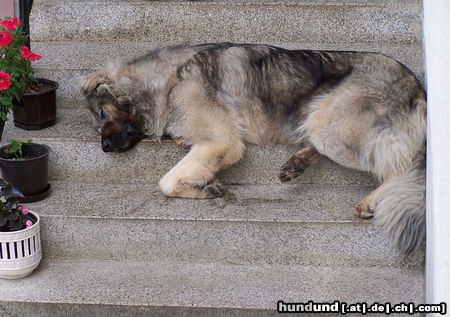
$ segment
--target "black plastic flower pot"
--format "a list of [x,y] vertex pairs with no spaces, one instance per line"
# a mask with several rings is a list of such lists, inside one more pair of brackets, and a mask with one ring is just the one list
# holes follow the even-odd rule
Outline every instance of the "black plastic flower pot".
[[13,108],[14,124],[18,127],[27,130],[39,130],[53,125],[56,120],[56,91],[59,86],[59,83],[46,79],[38,78],[39,83],[43,85],[43,89],[37,92],[31,93],[26,93],[22,95],[22,99],[20,103],[16,102],[14,103]]
[[48,182],[48,158],[50,150],[48,146],[41,144],[31,143],[22,145],[23,160],[15,160],[11,154],[4,153],[7,146],[0,147],[0,167],[2,178],[20,190],[24,195],[26,197],[21,199],[22,202],[33,202],[41,200],[47,197],[50,192],[50,186]]

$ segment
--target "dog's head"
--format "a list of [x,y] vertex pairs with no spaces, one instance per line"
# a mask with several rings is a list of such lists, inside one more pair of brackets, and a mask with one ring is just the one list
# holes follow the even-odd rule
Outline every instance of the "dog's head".
[[88,106],[93,117],[94,127],[102,136],[101,141],[101,145],[104,152],[121,152],[129,150],[141,140],[146,137],[143,130],[143,122],[139,122],[139,118],[136,115],[136,111],[129,93],[123,87],[116,84],[101,75],[96,74],[84,78],[82,82],[82,91],[88,102]]

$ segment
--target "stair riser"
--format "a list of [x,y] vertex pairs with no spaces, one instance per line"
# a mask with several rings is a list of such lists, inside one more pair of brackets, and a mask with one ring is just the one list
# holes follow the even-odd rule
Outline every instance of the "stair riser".
[[248,223],[242,222],[154,220],[60,218],[42,216],[42,240],[45,256],[50,258],[104,260],[109,259],[154,261],[158,260],[171,261],[204,262],[242,264],[274,264],[323,265],[331,266],[338,265],[420,266],[421,262],[418,258],[410,259],[403,263],[401,259],[395,256],[383,236],[367,223],[358,224]]
[[203,3],[187,2],[181,3],[152,1],[150,2],[119,2],[115,3],[101,2],[81,3],[41,4],[34,6],[31,18],[31,32],[33,41],[140,41],[156,42],[177,41],[213,42],[218,41],[259,42],[289,42],[308,41],[318,43],[338,43],[343,41],[348,43],[365,42],[394,43],[412,43],[421,41],[421,2],[409,3],[392,8],[381,6],[286,5],[263,4]]
[[[172,142],[165,141],[161,144],[155,141],[143,141],[127,153],[104,153],[99,142],[55,141],[33,138],[33,141],[48,144],[52,150],[49,157],[49,179],[54,180],[65,180],[103,182],[140,182],[155,183],[166,173],[187,153],[188,149],[177,146]],[[280,146],[272,148],[264,148],[253,146],[249,146],[244,158],[240,162],[228,169],[218,174],[218,178],[225,184],[281,184],[278,177],[280,167],[300,148]],[[323,158],[317,166],[312,166],[302,175],[295,180],[296,183],[327,185],[361,185],[372,186],[376,184],[375,180],[367,174],[362,172],[346,169],[325,158]]]
[[[169,316],[174,317],[196,317],[200,316],[217,317],[267,317],[280,315],[275,311],[276,307],[272,310],[256,309],[233,309],[210,307],[168,307],[160,306],[158,307],[146,306],[88,304],[52,303],[4,302],[0,302],[0,314],[6,314],[1,316],[15,317],[23,316],[46,317],[92,316],[99,317],[109,317],[113,316],[128,317],[165,317]],[[337,317],[342,315],[327,314],[328,317]],[[301,314],[305,317],[315,317],[308,314]]]
[[[44,261],[36,272],[27,279],[12,281],[0,281],[0,297],[3,302],[18,303],[79,304],[88,305],[122,306],[132,311],[142,307],[151,313],[155,306],[167,310],[166,316],[172,316],[171,312],[184,311],[190,316],[197,311],[199,316],[205,316],[210,311],[221,311],[224,316],[237,311],[245,313],[244,308],[251,312],[272,310],[275,314],[277,300],[282,300],[286,302],[332,302],[336,300],[347,303],[376,302],[380,303],[423,302],[423,273],[419,270],[403,270],[384,267],[360,267],[264,266],[242,266],[236,265],[175,263],[170,262],[102,261],[60,261]],[[104,316],[100,307],[100,314],[66,314],[56,314],[53,316]],[[110,316],[121,316],[122,308]],[[32,316],[39,316],[37,311]]]

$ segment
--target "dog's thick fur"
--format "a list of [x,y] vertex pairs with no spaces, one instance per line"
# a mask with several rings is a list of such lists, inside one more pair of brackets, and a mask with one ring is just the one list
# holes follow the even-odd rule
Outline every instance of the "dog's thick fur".
[[374,216],[376,221],[388,234],[402,253],[411,253],[421,244],[425,234],[424,204],[425,186],[426,98],[423,88],[412,73],[400,63],[384,55],[372,53],[288,50],[272,46],[260,45],[221,43],[192,46],[180,46],[157,49],[142,57],[130,62],[114,63],[83,80],[82,87],[102,138],[103,151],[123,151],[130,148],[145,136],[169,135],[181,143],[191,146],[190,152],[160,180],[159,184],[164,194],[172,197],[211,198],[223,195],[224,190],[215,178],[216,172],[237,162],[242,158],[247,143],[262,145],[280,143],[307,144],[283,165],[279,178],[286,183],[301,173],[325,155],[342,166],[373,173],[382,184],[355,206],[360,216],[366,218]]

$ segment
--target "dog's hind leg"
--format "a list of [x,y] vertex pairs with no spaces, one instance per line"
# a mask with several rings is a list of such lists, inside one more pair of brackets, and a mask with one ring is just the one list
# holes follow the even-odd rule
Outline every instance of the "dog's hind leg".
[[383,192],[384,188],[389,186],[390,183],[388,178],[381,185],[374,190],[368,195],[363,198],[355,207],[356,210],[359,217],[363,219],[368,219],[373,218],[376,207],[378,203],[380,192]]
[[188,154],[161,179],[159,183],[160,187],[165,195],[172,197],[196,198],[201,199],[218,197],[224,195],[224,190],[221,184],[215,179],[215,175],[218,171],[235,163],[243,156],[245,150],[245,146],[241,141],[223,143],[216,141],[207,141],[202,143],[194,144]]
[[294,154],[285,164],[281,169],[279,176],[280,181],[284,183],[288,182],[302,174],[308,166],[318,163],[322,155],[317,152],[313,146],[307,146]]

